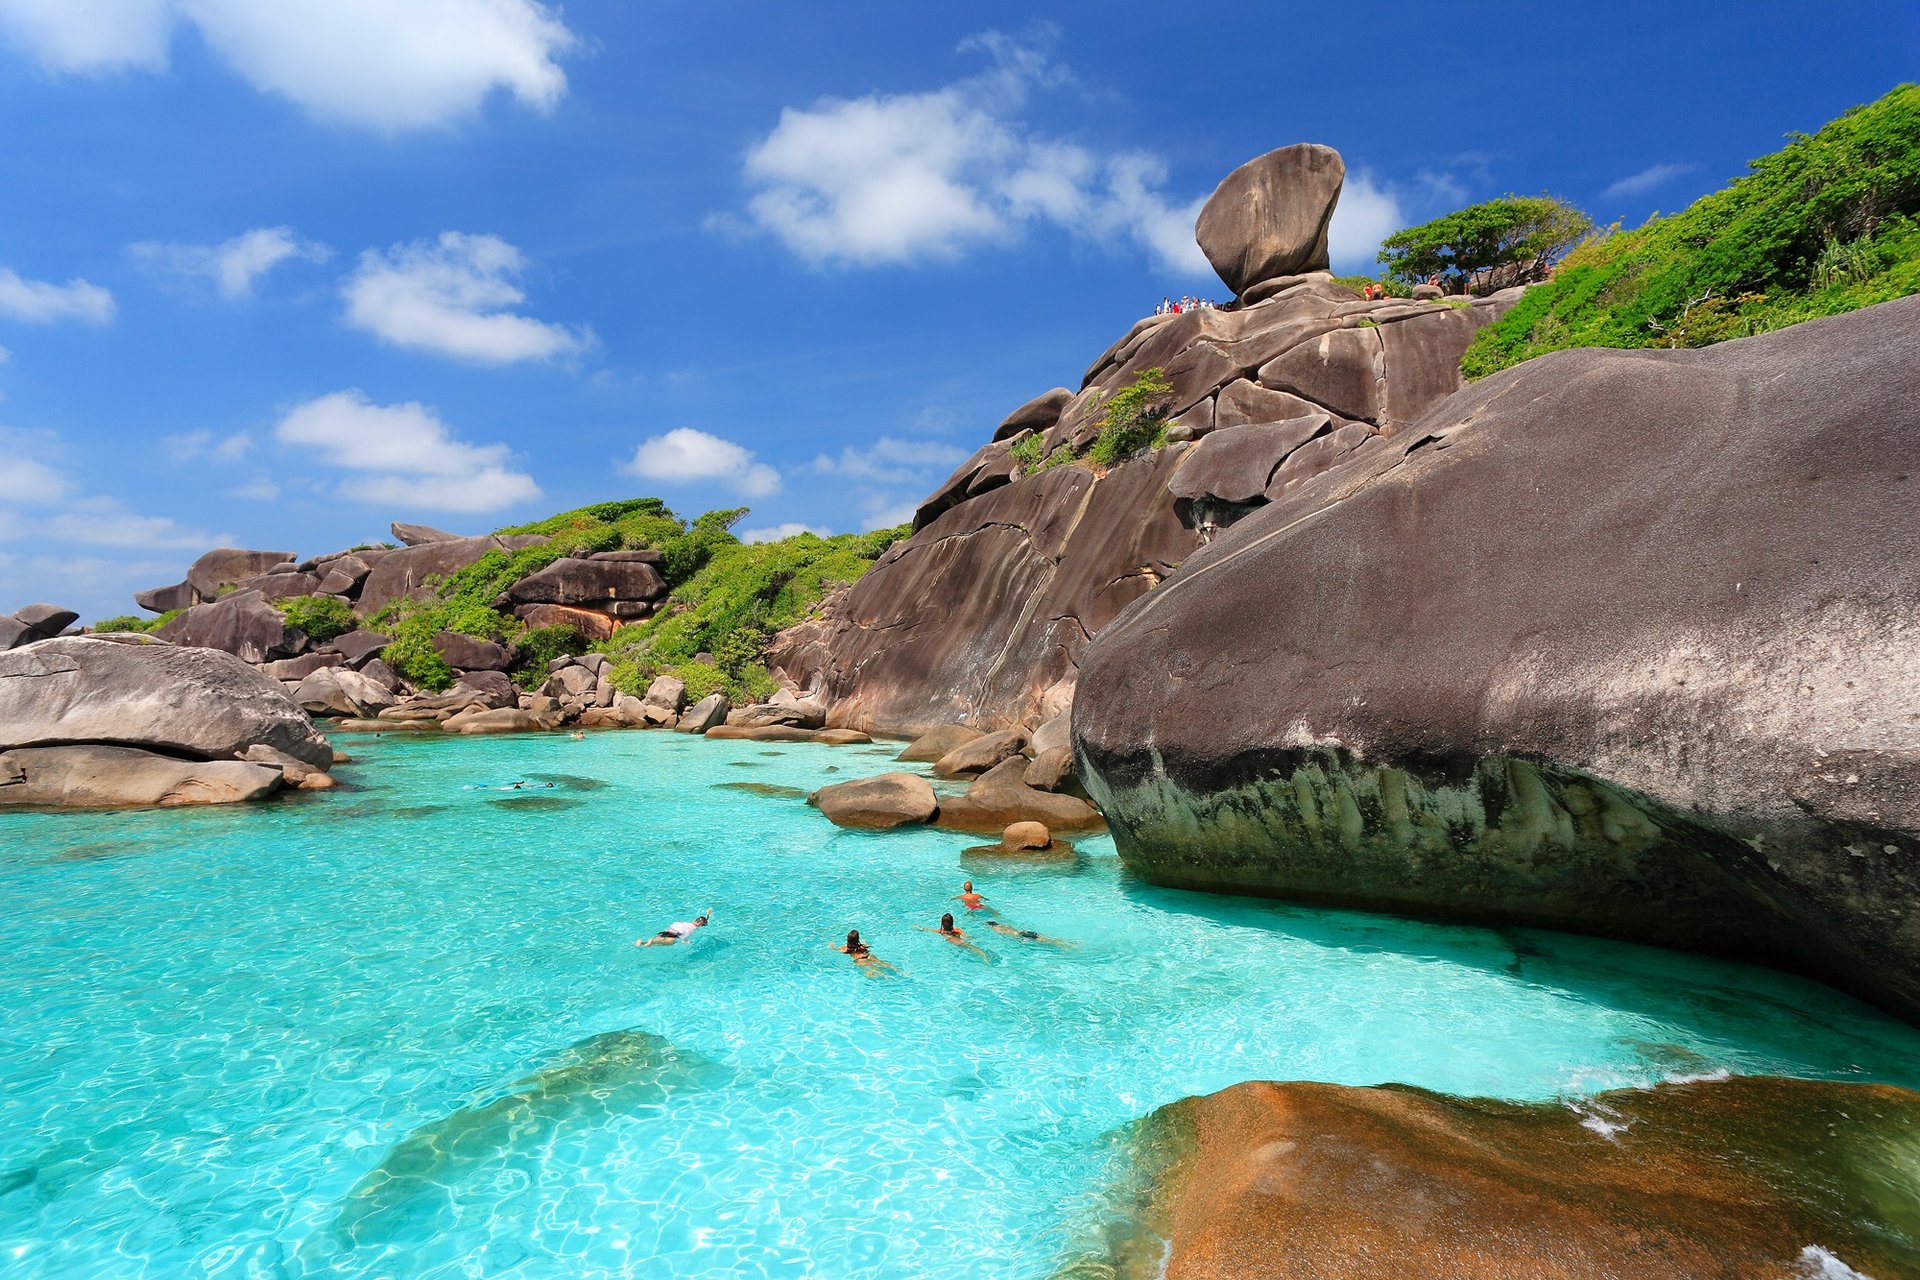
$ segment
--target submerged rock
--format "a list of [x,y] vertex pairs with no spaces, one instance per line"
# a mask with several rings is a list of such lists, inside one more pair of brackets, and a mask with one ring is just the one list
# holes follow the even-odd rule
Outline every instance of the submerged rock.
[[1113,1257],[1086,1260],[1112,1276],[1190,1280],[1377,1280],[1381,1277],[1431,1277],[1449,1280],[1720,1280],[1727,1277],[1811,1278],[1920,1275],[1920,1184],[1913,1175],[1912,1153],[1920,1142],[1920,1093],[1890,1087],[1758,1077],[1610,1092],[1580,1102],[1523,1104],[1456,1098],[1396,1085],[1365,1089],[1314,1083],[1248,1083],[1160,1108],[1135,1133],[1138,1221],[1119,1225]]
[[1920,597],[1912,477],[1920,460],[1920,297],[1697,351],[1571,351],[1537,358],[1454,396],[1404,435],[1365,447],[1235,524],[1097,638],[1084,657],[1072,722],[1082,774],[1130,871],[1153,883],[1576,930],[1763,960],[1810,972],[1920,1019],[1920,710],[1920,639],[1909,604]]

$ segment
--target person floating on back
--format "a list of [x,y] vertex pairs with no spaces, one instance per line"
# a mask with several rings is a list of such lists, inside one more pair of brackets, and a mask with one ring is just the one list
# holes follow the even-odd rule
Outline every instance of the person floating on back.
[[989,958],[987,953],[969,940],[964,930],[956,926],[953,915],[949,912],[943,915],[938,929],[928,929],[924,926],[915,926],[922,931],[933,932],[954,944],[975,953],[985,959]]
[[1024,941],[1044,943],[1065,948],[1074,947],[1073,943],[1063,940],[1045,936],[1030,930],[1021,929],[996,921],[988,921],[989,927],[1003,935],[1020,939]]
[[963,893],[955,896],[955,900],[961,901],[969,911],[992,911],[985,898],[974,890],[973,882],[969,879],[963,883]]
[[691,921],[675,922],[652,937],[636,940],[635,946],[648,947],[658,945],[671,945],[691,938],[695,931],[710,924],[712,913],[711,909],[704,911]]
[[869,977],[878,977],[882,971],[900,973],[897,968],[876,956],[861,938],[857,929],[851,929],[844,944],[836,944],[833,949],[847,955],[855,961]]

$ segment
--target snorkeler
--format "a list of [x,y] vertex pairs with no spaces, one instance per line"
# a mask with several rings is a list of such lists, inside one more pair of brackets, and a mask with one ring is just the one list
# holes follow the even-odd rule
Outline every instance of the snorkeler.
[[709,909],[702,912],[692,921],[675,922],[652,937],[636,940],[635,945],[641,947],[649,947],[657,945],[672,945],[678,942],[689,940],[696,930],[710,924],[713,912]]
[[878,958],[861,938],[857,929],[850,929],[844,944],[836,944],[833,949],[849,956],[871,977],[877,977],[882,970],[899,973],[898,968]]
[[968,939],[965,931],[956,926],[953,915],[949,912],[942,915],[939,929],[929,929],[924,926],[914,926],[922,931],[935,933],[950,942],[971,951],[985,959],[990,958],[986,952]]
[[964,882],[962,894],[956,895],[955,900],[961,901],[969,911],[992,911],[985,898],[974,890],[973,882],[969,879]]
[[1021,929],[996,921],[988,921],[989,927],[1001,934],[1027,941],[1044,943],[1070,949],[1076,944],[1067,941],[1046,936],[1030,930]]

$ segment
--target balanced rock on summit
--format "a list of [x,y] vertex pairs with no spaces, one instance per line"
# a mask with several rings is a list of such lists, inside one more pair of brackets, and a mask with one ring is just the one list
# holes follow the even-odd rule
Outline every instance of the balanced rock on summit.
[[1202,208],[1196,227],[1196,241],[1223,281],[1239,295],[1267,280],[1329,269],[1328,227],[1344,181],[1344,164],[1337,150],[1319,144],[1299,144],[1275,150],[1245,163],[1227,176]]

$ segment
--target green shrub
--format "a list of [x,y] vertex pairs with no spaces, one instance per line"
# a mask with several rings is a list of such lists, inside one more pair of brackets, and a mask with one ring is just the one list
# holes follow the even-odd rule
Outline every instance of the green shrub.
[[316,643],[323,643],[355,629],[359,621],[345,600],[328,594],[281,598],[273,603],[287,618],[288,624],[303,631]]
[[422,614],[404,620],[390,629],[392,638],[381,654],[381,659],[399,675],[419,688],[440,693],[451,688],[454,682],[453,671],[431,644],[439,629],[428,615]]
[[713,664],[690,661],[676,665],[670,672],[685,683],[687,700],[691,703],[716,693],[727,693],[731,701],[734,696],[734,690],[725,672]]
[[517,640],[513,666],[516,682],[528,690],[538,688],[547,679],[549,663],[563,655],[577,655],[587,652],[589,641],[576,629],[563,623],[549,626],[528,629]]
[[1096,436],[1087,454],[1089,460],[1098,466],[1109,466],[1147,447],[1153,439],[1155,428],[1168,407],[1166,399],[1173,389],[1162,368],[1155,366],[1141,371],[1129,386],[1115,393],[1104,402]]
[[168,611],[156,617],[147,618],[131,615],[123,615],[110,618],[91,624],[90,630],[95,633],[120,632],[151,633],[165,626],[183,613],[185,608]]
[[1586,244],[1567,256],[1550,282],[1533,287],[1504,319],[1478,333],[1462,361],[1462,372],[1474,379],[1546,352],[1579,346],[1697,346],[1845,312],[1920,290],[1920,86],[1901,85],[1873,104],[1852,109],[1813,135],[1792,135],[1786,148],[1751,162],[1750,172],[1678,213]]
[[1010,455],[1018,465],[1020,475],[1032,474],[1039,469],[1042,460],[1043,438],[1039,433],[1032,433],[1017,441],[1010,449]]

